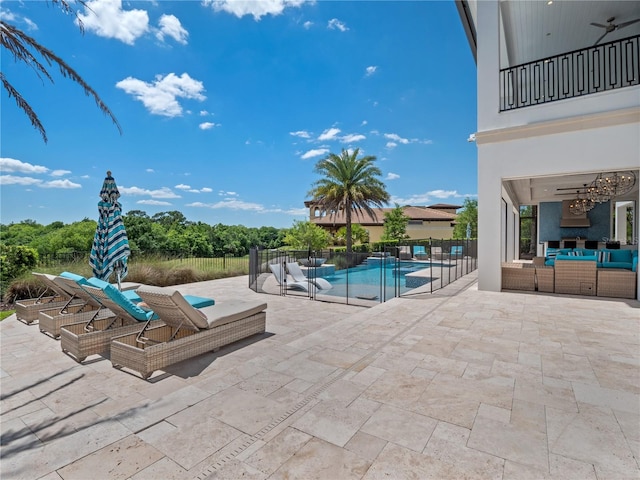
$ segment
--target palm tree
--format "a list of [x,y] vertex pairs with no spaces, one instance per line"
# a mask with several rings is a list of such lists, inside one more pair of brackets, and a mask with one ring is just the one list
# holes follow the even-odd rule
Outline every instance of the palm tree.
[[348,254],[352,252],[352,212],[361,217],[366,212],[372,219],[376,218],[371,206],[381,207],[389,201],[389,196],[382,181],[378,178],[381,174],[381,170],[374,165],[376,156],[365,156],[358,159],[359,149],[355,149],[352,153],[343,149],[340,155],[331,153],[315,165],[315,172],[325,176],[314,183],[309,195],[313,197],[313,202],[320,206],[334,216],[340,211],[345,211],[346,235],[346,246]]
[[[115,116],[94,90],[89,86],[77,72],[53,52],[42,45],[19,29],[3,20],[0,20],[0,45],[11,53],[16,62],[20,61],[31,67],[39,78],[45,78],[53,84],[53,79],[47,68],[55,63],[64,77],[69,78],[80,85],[87,96],[93,97],[99,109],[111,119],[121,133],[121,128]],[[47,143],[47,137],[46,132],[36,113],[30,105],[18,91],[7,79],[2,71],[0,71],[0,81],[10,97],[14,97],[19,108],[25,112],[32,124],[40,133],[45,143]],[[84,31],[76,12],[71,6],[68,0],[52,0],[52,4],[58,4],[62,10],[66,13],[75,15],[81,30]],[[75,0],[80,4],[86,7],[86,0]],[[44,61],[37,59],[41,57]]]

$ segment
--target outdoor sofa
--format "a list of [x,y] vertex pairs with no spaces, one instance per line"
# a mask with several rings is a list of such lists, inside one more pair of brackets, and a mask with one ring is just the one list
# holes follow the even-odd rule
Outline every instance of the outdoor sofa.
[[222,347],[253,335],[265,332],[267,303],[257,300],[235,300],[223,301],[199,310],[193,308],[177,290],[170,288],[143,286],[137,292],[161,319],[157,326],[149,323],[139,333],[131,333],[113,338],[111,342],[111,363],[116,368],[124,368],[137,372],[146,380],[156,371],[176,363]]
[[596,261],[596,268],[606,268],[625,269],[637,272],[638,260],[638,250],[620,249],[602,249],[596,250],[580,248],[568,248],[560,249],[548,248],[546,254],[544,264],[548,266],[554,266],[557,259],[558,260],[589,261]]

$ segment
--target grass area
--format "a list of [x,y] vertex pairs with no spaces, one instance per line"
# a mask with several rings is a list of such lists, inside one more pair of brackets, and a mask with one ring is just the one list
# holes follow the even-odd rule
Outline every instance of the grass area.
[[1,321],[15,313],[15,310],[8,310],[4,311],[0,311],[0,321]]
[[[249,275],[249,262],[248,257],[226,258],[193,258],[164,260],[166,259],[144,259],[130,262],[127,275],[124,281],[159,286],[169,286],[244,275]],[[32,275],[28,272],[13,280],[4,293],[4,300],[11,303],[17,299],[35,298],[42,293],[43,285]],[[91,268],[86,261],[58,265],[54,267],[39,267],[34,270],[43,273],[57,275],[65,271],[72,272],[87,277],[93,276]],[[115,275],[112,275],[110,281],[115,282]]]

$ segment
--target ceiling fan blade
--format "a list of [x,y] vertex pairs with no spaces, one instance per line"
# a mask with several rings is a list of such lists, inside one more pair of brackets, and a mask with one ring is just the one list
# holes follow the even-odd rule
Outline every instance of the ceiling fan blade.
[[594,44],[595,45],[593,46],[598,45],[603,38],[610,32],[606,31],[602,36],[598,38]]
[[606,30],[607,27],[608,26],[597,23],[592,22],[591,24],[590,22],[590,25],[595,26],[602,28],[605,28]]
[[627,26],[631,25],[635,23],[640,22],[640,18],[634,20],[622,23],[617,25],[617,29],[621,29]]

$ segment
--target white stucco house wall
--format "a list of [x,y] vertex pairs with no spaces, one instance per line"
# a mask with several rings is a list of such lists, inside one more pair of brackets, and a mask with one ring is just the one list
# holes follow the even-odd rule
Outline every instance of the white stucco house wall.
[[[609,202],[603,226],[579,229],[560,228],[556,219],[544,218],[545,208],[539,208],[537,255],[544,255],[545,232],[552,231],[557,238],[599,236],[595,239],[622,237],[623,248],[637,248],[639,197],[638,191],[640,160],[640,104],[639,63],[640,20],[640,1],[585,1],[455,0],[477,65],[477,131],[475,135],[478,155],[478,233],[479,289],[493,291],[501,291],[501,262],[516,260],[519,255],[519,209],[521,205],[549,206],[570,198],[571,189],[591,182],[599,173],[632,172],[638,180],[633,190]],[[623,233],[625,224],[614,220],[614,210],[631,206],[633,235],[631,243]],[[492,232],[500,232],[499,238]]]

